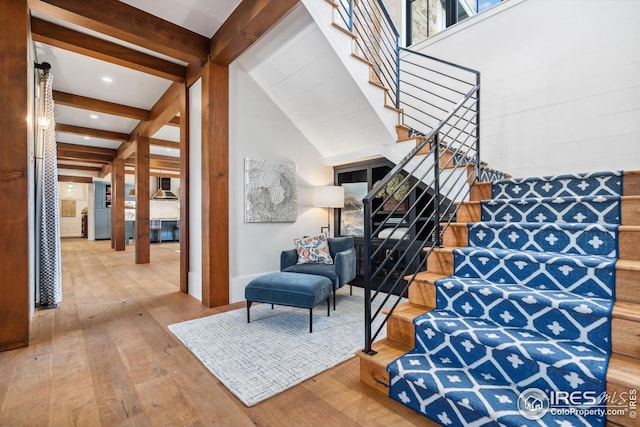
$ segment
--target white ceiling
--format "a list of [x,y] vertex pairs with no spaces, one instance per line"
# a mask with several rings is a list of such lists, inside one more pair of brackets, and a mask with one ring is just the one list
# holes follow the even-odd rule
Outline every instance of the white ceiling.
[[241,1],[236,0],[120,0],[123,2],[187,29],[209,38],[210,39]]
[[[50,62],[54,90],[149,110],[172,83],[168,80],[52,46],[35,42],[37,62]],[[123,2],[204,36],[210,38],[238,5],[241,0],[124,0]],[[130,133],[137,124],[136,120],[64,106],[55,105],[55,122],[66,124],[125,133]],[[50,17],[42,13],[33,13],[38,18],[173,62],[186,65],[182,62],[97,32]],[[114,149],[119,146],[120,142],[95,138],[87,139],[77,135],[57,133],[57,138],[62,142]],[[178,142],[180,137],[179,128],[174,126],[164,126],[152,137]],[[179,150],[153,146],[150,153],[179,157]],[[111,83],[104,82],[102,77],[110,77]],[[90,114],[96,114],[99,118],[91,119]]]

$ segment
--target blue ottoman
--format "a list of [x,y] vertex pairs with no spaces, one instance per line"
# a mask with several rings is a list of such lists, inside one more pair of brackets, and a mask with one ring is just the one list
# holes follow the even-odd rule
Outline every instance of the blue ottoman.
[[247,320],[250,324],[250,308],[253,301],[273,304],[282,305],[309,309],[309,332],[312,333],[312,322],[313,308],[323,300],[327,300],[327,315],[330,316],[330,298],[332,290],[332,281],[326,277],[300,273],[276,272],[261,276],[251,281],[245,288],[245,298],[247,302]]

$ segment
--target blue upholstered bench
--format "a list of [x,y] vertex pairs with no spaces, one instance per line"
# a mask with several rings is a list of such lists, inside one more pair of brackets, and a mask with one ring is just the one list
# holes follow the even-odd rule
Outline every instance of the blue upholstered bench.
[[309,332],[312,332],[312,325],[313,307],[325,300],[327,301],[327,315],[330,316],[330,298],[332,290],[332,281],[326,277],[299,273],[277,272],[261,276],[251,281],[245,288],[245,298],[247,302],[247,320],[250,324],[250,307],[253,302],[260,302],[273,304],[282,305],[309,309]]

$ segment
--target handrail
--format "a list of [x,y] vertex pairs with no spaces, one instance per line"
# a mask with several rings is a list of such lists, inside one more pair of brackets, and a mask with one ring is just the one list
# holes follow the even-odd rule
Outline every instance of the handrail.
[[[457,202],[468,198],[471,185],[485,175],[497,176],[499,172],[481,167],[479,150],[480,132],[480,73],[476,70],[399,46],[399,32],[382,0],[335,0],[338,6],[338,14],[346,28],[355,35],[355,53],[372,64],[374,83],[387,87],[388,101],[402,112],[402,122],[413,134],[422,135],[419,141],[364,198],[365,341],[364,352],[373,353],[372,344],[383,329],[389,317],[382,317],[382,307],[391,304],[391,312],[398,306],[419,272],[425,268],[428,254],[441,244],[442,234],[455,215]],[[398,184],[381,198],[377,197],[382,189],[387,189],[392,181]],[[388,231],[386,237],[380,237],[381,230]],[[375,308],[371,305],[379,299],[383,299]],[[409,204],[406,209],[400,209],[401,204]]]

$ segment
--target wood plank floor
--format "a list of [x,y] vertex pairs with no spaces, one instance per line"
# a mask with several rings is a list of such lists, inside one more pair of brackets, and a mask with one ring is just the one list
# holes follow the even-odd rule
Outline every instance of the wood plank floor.
[[28,348],[0,353],[0,426],[236,426],[422,426],[431,424],[428,420],[360,382],[358,360],[354,358],[252,408],[247,408],[228,391],[167,329],[168,324],[242,307],[243,303],[207,310],[196,300],[179,292],[178,243],[152,244],[150,265],[134,265],[134,249],[130,245],[125,252],[111,251],[109,241],[94,242],[81,239],[63,240],[63,303],[59,309],[36,311],[31,328],[31,344]]

